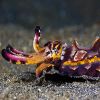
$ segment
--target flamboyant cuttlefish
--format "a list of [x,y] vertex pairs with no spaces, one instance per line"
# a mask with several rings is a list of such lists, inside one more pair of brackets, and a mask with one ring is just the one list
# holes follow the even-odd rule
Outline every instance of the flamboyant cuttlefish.
[[100,77],[100,39],[99,37],[97,38],[96,39],[91,47],[92,48],[85,48],[79,47],[78,42],[74,40],[72,44],[73,45],[67,45],[67,44],[60,41],[51,41],[47,42],[44,46],[41,47],[39,44],[40,39],[41,35],[41,30],[39,26],[36,26],[35,30],[35,34],[33,42],[33,47],[35,51],[35,53],[33,53],[29,54],[18,50],[14,48],[10,45],[9,45],[4,49],[3,49],[1,53],[3,57],[4,58],[8,61],[14,64],[37,64],[38,66],[36,69],[35,74],[36,72],[36,77],[40,77],[42,75],[43,71],[45,71],[47,72],[53,68],[58,71],[60,75],[68,75],[69,77],[76,76],[82,76],[84,75],[94,77]]

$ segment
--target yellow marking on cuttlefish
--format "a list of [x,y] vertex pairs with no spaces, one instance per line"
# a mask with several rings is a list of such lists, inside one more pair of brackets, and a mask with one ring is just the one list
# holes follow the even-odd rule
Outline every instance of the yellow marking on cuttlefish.
[[39,52],[43,50],[45,48],[42,48],[38,45],[40,44],[34,44],[34,50],[37,52]]
[[57,49],[59,45],[62,45],[60,44],[59,44],[54,47]]
[[21,64],[21,62],[19,60],[15,63],[17,64]]
[[76,66],[80,65],[89,64],[96,62],[100,62],[100,58],[96,56],[92,57],[94,58],[88,59],[83,59],[85,60],[74,62],[76,61],[66,61],[62,64],[65,66],[67,65],[72,66]]
[[26,63],[24,63],[28,65],[29,64],[37,64],[45,61],[46,58],[45,57],[42,53],[35,53],[37,54],[33,54],[32,57],[27,57],[26,59]]
[[54,45],[52,42],[51,49],[52,50],[54,46]]
[[62,51],[62,47],[61,45],[59,52],[57,53],[58,54],[54,53],[52,55],[53,60],[58,59],[60,59]]

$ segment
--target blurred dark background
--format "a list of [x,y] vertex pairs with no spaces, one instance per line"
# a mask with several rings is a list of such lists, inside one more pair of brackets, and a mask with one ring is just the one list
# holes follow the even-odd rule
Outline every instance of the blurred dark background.
[[31,29],[36,25],[38,24],[47,27],[51,27],[56,28],[63,27],[67,25],[86,25],[91,25],[96,23],[100,23],[100,0],[0,0],[0,24],[12,24],[24,27],[30,29]]

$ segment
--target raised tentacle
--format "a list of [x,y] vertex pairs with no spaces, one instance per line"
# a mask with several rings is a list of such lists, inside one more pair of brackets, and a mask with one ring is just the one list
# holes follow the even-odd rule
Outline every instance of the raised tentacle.
[[35,30],[35,34],[33,42],[33,47],[36,53],[37,51],[37,53],[40,52],[44,51],[44,47],[41,47],[39,43],[40,41],[41,36],[40,38],[41,34],[41,31],[40,26],[36,26]]

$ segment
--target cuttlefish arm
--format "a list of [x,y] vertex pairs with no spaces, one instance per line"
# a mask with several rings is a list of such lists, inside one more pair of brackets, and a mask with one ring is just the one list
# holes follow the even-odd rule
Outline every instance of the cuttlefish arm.
[[35,64],[40,65],[36,68],[36,72],[34,73],[36,73],[36,77],[38,77],[42,74],[43,70],[47,70],[46,69],[53,66],[54,65],[49,63],[52,61],[52,58],[50,58],[46,57],[44,53],[35,53],[27,55],[28,56],[23,55],[23,52],[22,54],[20,53],[18,54],[17,52],[17,54],[13,52],[13,54],[10,50],[9,52],[8,49],[3,49],[1,52],[2,55],[4,59],[11,63],[16,64],[27,64],[25,65]]
[[36,72],[36,74],[37,79],[40,75],[41,77],[42,72],[49,68],[53,67],[55,65],[48,63],[43,63],[39,64],[39,66],[37,68],[35,74]]
[[6,48],[6,51],[12,54],[17,55],[29,56],[29,54],[21,50],[17,50],[16,48],[13,48],[9,43]]
[[39,53],[34,53],[27,56],[22,55],[20,54],[21,55],[15,54],[13,54],[9,52],[5,49],[4,48],[1,52],[2,55],[4,59],[14,64],[37,64],[42,62],[45,61],[46,58],[45,57],[42,53],[40,54],[41,53],[37,54]]

